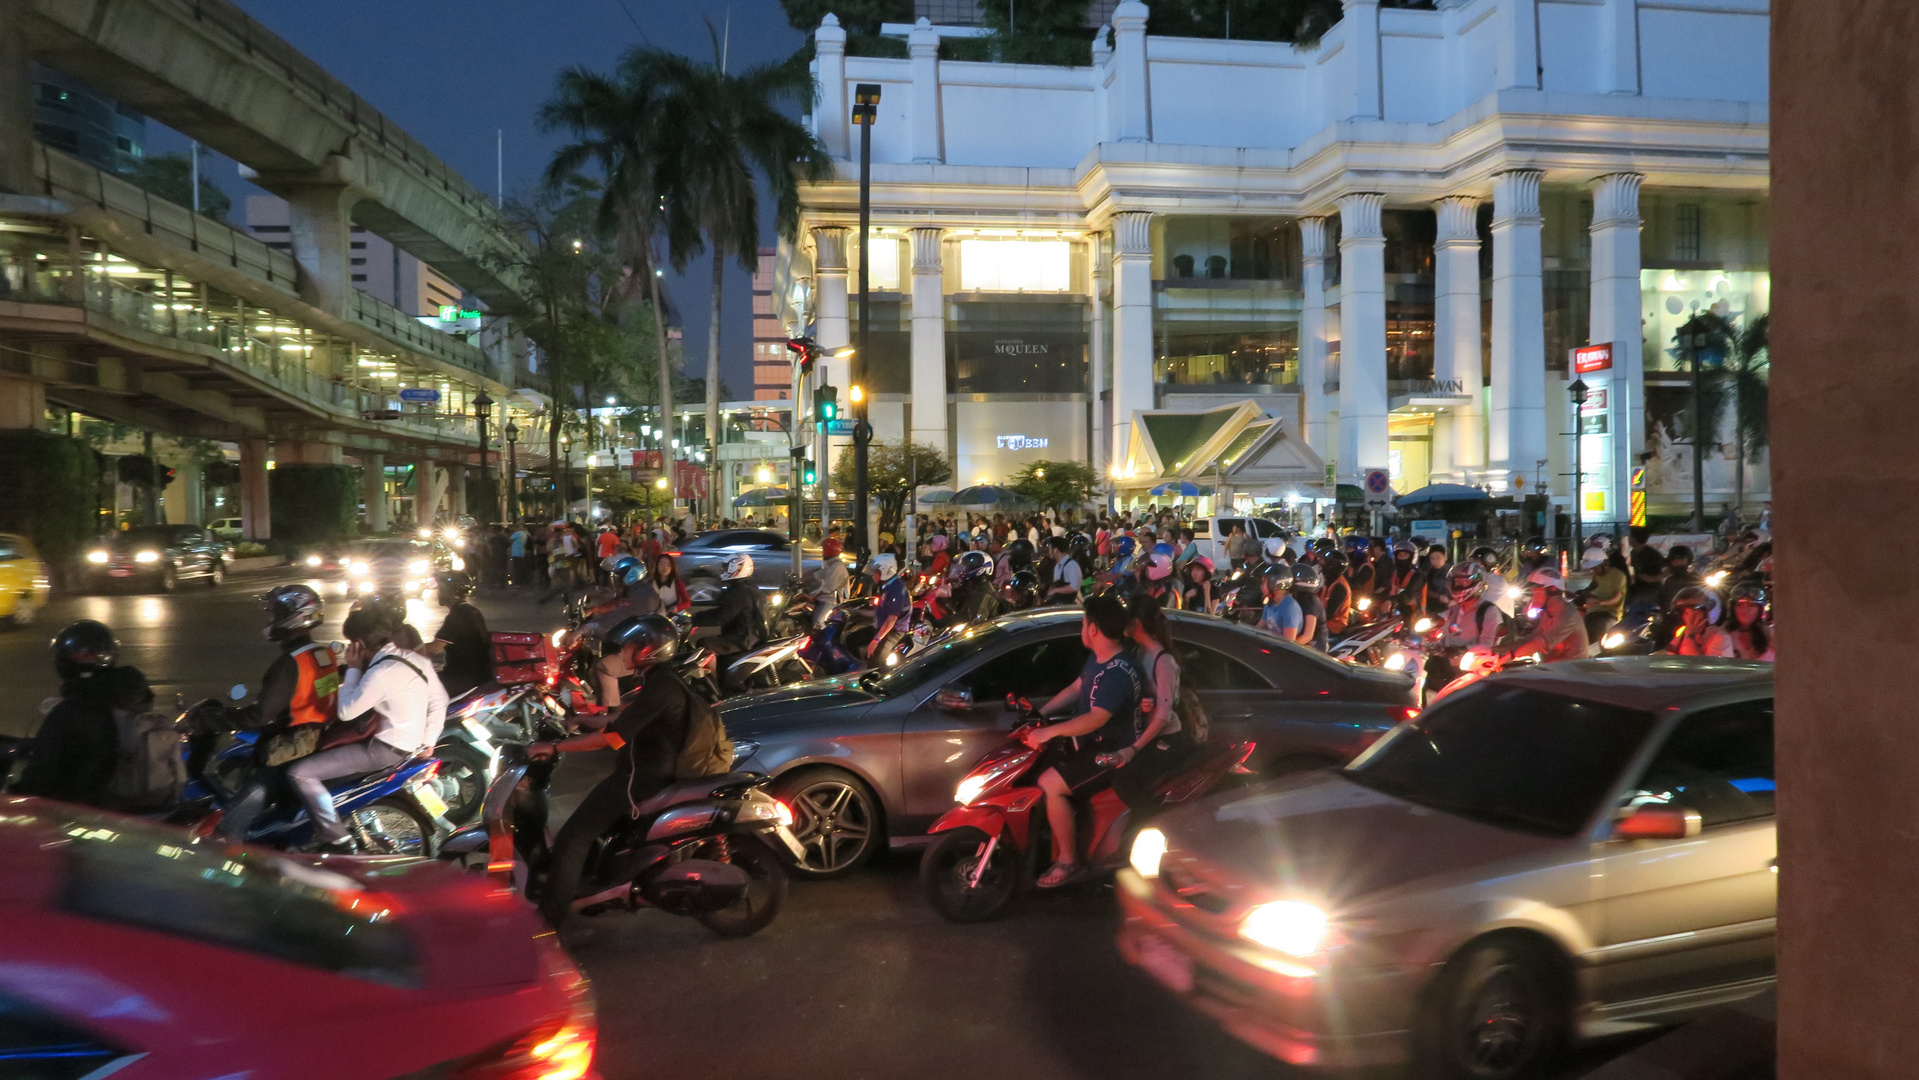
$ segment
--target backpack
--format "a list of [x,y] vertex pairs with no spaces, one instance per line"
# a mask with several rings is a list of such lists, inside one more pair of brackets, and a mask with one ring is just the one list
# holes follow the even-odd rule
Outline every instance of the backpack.
[[691,780],[725,774],[731,771],[735,753],[734,745],[727,735],[722,721],[716,709],[689,689],[687,695],[689,710],[685,740],[675,763],[674,780]]
[[1495,604],[1489,601],[1482,601],[1478,609],[1475,613],[1475,628],[1477,632],[1483,633],[1486,615],[1489,610],[1495,614],[1499,621],[1500,631],[1496,638],[1504,638],[1510,631],[1510,621],[1507,615]]
[[116,809],[136,813],[166,809],[179,801],[187,780],[184,758],[184,738],[173,718],[159,712],[113,708],[117,739],[116,767],[107,789],[108,798]]

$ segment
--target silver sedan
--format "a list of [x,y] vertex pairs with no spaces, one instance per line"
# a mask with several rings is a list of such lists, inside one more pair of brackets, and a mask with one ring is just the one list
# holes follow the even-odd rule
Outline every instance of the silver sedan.
[[[676,554],[680,576],[687,582],[691,597],[696,602],[711,601],[719,592],[722,570],[727,559],[736,554],[750,555],[754,562],[753,579],[761,590],[778,590],[792,570],[792,550],[790,541],[780,533],[758,529],[723,529],[693,535]],[[802,545],[802,584],[811,584],[820,568],[820,548]]]
[[1701,1009],[1759,993],[1773,984],[1776,892],[1771,665],[1664,657],[1562,662],[1502,674],[1455,693],[1382,739],[1345,769],[1277,781],[1257,790],[1181,809],[1141,832],[1121,881],[1123,955],[1240,1038],[1292,1064],[1345,1066],[1419,1062],[1433,1076],[1511,1080],[1535,1074],[1569,1042],[1673,1023]]

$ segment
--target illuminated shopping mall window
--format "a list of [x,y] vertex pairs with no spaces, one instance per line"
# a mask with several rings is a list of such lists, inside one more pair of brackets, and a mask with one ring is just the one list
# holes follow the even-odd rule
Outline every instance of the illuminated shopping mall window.
[[1036,292],[1064,292],[1071,288],[1071,244],[1064,240],[976,237],[959,241],[960,287],[962,291]]

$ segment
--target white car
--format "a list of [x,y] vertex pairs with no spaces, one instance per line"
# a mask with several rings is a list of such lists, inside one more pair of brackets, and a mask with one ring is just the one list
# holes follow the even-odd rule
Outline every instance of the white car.
[[207,527],[208,531],[220,539],[231,541],[236,541],[243,538],[243,530],[242,517],[229,517],[211,521]]

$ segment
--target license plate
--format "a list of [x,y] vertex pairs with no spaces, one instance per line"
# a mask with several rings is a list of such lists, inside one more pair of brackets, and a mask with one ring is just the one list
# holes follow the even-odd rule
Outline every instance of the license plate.
[[125,568],[116,568],[109,571],[110,576],[119,577],[125,577],[132,576],[133,570]]
[[439,817],[445,814],[447,806],[430,784],[419,784],[414,787],[413,792],[420,805],[430,816]]
[[1147,934],[1139,939],[1137,945],[1141,966],[1169,989],[1182,994],[1191,992],[1194,986],[1193,967],[1191,958],[1162,939]]

